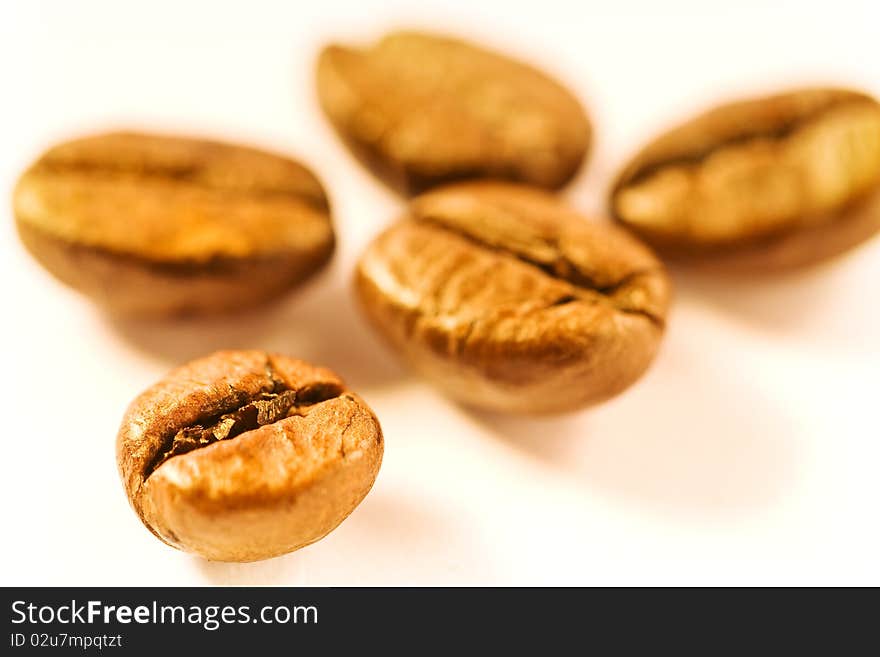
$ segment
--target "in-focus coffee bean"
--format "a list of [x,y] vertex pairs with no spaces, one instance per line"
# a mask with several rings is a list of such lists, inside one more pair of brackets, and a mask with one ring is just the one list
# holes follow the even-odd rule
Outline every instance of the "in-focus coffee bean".
[[136,398],[125,415],[117,439],[117,457],[122,480],[131,504],[145,525],[159,538],[174,547],[218,561],[252,561],[284,554],[319,540],[342,522],[368,493],[378,472],[383,454],[383,438],[379,423],[369,407],[331,371],[289,358],[257,351],[225,351],[185,364]]
[[666,133],[642,150],[624,170],[611,190],[612,214],[665,254],[751,268],[781,268],[812,263],[836,255],[861,242],[880,229],[880,104],[866,94],[838,89],[808,89],[720,106]]
[[248,148],[201,140],[129,133],[113,133],[67,142],[51,149],[23,174],[15,189],[13,202],[19,233],[27,249],[57,278],[84,292],[114,312],[133,315],[169,315],[235,311],[275,297],[311,276],[329,259],[335,244],[327,198],[318,180],[308,169],[289,159]]
[[406,215],[373,242],[361,258],[356,272],[356,286],[362,307],[373,325],[415,368],[457,400],[486,409],[530,413],[566,411],[602,401],[624,390],[648,368],[663,334],[671,287],[663,267],[647,248],[618,228],[590,223],[548,193],[511,183],[464,183],[439,189],[414,199]]
[[529,66],[471,44],[443,36],[405,31],[391,33],[367,50],[332,45],[324,49],[319,58],[317,74],[319,97],[324,110],[342,137],[367,164],[399,190],[412,194],[443,182],[484,177],[519,181],[553,189],[564,185],[577,171],[590,145],[591,128],[585,112],[574,96],[552,79]]

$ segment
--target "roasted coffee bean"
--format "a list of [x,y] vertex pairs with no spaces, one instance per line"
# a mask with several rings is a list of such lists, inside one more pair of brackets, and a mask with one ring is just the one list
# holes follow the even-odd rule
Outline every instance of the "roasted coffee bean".
[[591,143],[591,126],[582,107],[569,91],[534,68],[460,40],[424,33],[398,32],[387,35],[372,47],[364,50],[332,45],[324,49],[318,61],[317,80],[320,101],[328,117],[356,154],[391,184],[406,193],[415,193],[444,182],[485,177],[525,182],[547,188],[560,188],[576,173]]
[[631,385],[649,366],[662,336],[671,287],[663,267],[647,248],[616,227],[590,223],[546,192],[508,183],[464,183],[435,190],[415,199],[404,217],[376,239],[360,259],[355,282],[364,311],[373,325],[420,372],[456,399],[473,406],[503,411],[536,413],[571,410],[607,399]]
[[281,555],[319,540],[341,523],[368,493],[378,472],[383,454],[383,437],[379,423],[369,407],[331,371],[289,358],[257,351],[225,351],[185,364],[136,398],[125,415],[117,439],[117,458],[122,480],[131,505],[150,531],[171,546],[218,561],[252,561]]
[[58,279],[86,293],[115,313],[153,316],[236,311],[279,295],[315,273],[333,254],[334,237],[327,198],[317,178],[303,166],[291,160],[252,149],[207,141],[127,133],[114,133],[72,141],[52,148],[21,176],[14,193],[14,207],[19,233],[27,249]]
[[880,103],[859,92],[834,89],[809,89],[720,106],[665,134],[643,149],[622,173],[611,191],[612,214],[665,254],[751,268],[779,268],[807,264],[836,255],[861,242],[880,229]]

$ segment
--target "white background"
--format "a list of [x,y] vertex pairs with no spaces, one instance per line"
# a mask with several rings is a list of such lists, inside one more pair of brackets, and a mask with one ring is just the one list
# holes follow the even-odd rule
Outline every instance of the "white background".
[[[3,347],[0,583],[123,585],[238,583],[327,585],[398,584],[880,584],[880,432],[877,412],[880,371],[880,238],[830,265],[773,279],[712,280],[676,270],[677,300],[662,351],[648,375],[617,400],[587,412],[545,420],[487,416],[458,408],[404,370],[369,332],[357,314],[348,285],[354,261],[365,243],[400,211],[401,202],[355,163],[326,125],[314,99],[313,60],[320,45],[331,39],[369,41],[390,26],[423,26],[469,36],[538,64],[572,87],[592,112],[598,136],[592,159],[565,194],[584,213],[600,215],[608,180],[637,146],[662,128],[719,99],[806,82],[848,83],[880,95],[880,18],[870,2],[610,2],[412,1],[187,3],[177,2],[4,2],[0,11],[0,183],[6,200],[18,172],[53,141],[113,126],[168,130],[248,142],[299,157],[317,171],[331,193],[340,240],[332,266],[314,282],[268,310],[218,320],[150,325],[113,322],[76,293],[60,286],[26,255],[15,236],[8,200],[3,205],[0,265],[4,306],[0,326]],[[155,541],[129,509],[115,470],[114,437],[129,400],[175,364],[223,347],[266,347],[333,367],[374,407],[386,431],[386,459],[373,491],[349,519],[326,539],[297,553],[258,564],[211,564]]]

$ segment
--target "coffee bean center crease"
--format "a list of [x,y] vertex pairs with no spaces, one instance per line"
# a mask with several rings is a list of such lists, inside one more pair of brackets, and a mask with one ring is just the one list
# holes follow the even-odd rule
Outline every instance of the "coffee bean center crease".
[[57,160],[47,159],[38,165],[39,172],[55,175],[74,174],[87,175],[91,174],[113,176],[187,185],[220,194],[245,197],[251,199],[289,198],[308,205],[319,211],[325,212],[329,210],[327,200],[322,195],[309,193],[305,190],[296,190],[270,185],[254,180],[247,180],[245,185],[235,184],[230,180],[219,177],[215,179],[201,166],[194,164],[183,164],[179,165],[142,162],[138,164],[107,161],[98,162],[85,160]]
[[233,439],[247,432],[289,417],[306,415],[308,409],[322,402],[339,397],[343,390],[335,384],[321,383],[297,390],[291,389],[279,379],[273,376],[272,388],[247,399],[233,393],[231,402],[239,407],[208,417],[197,423],[183,428],[167,438],[164,448],[158,452],[158,456],[145,472],[145,480],[169,459],[210,445],[216,442]]
[[[481,238],[428,216],[424,216],[419,219],[420,223],[426,224],[459,237],[481,248],[511,257],[525,264],[536,268],[552,278],[564,281],[579,289],[597,293],[603,297],[620,312],[640,315],[662,327],[664,320],[644,308],[635,308],[615,302],[614,294],[640,277],[657,273],[662,271],[662,266],[656,266],[637,269],[610,283],[601,285],[574,262],[566,256],[559,244],[552,240],[544,238],[538,244],[524,245],[520,248],[499,244],[494,244]],[[568,293],[555,300],[551,305],[558,306],[585,300],[582,296]]]
[[864,98],[847,97],[832,99],[806,113],[775,128],[754,128],[744,125],[743,132],[728,137],[721,142],[687,153],[646,164],[633,173],[626,182],[629,185],[638,184],[649,178],[662,169],[669,167],[701,164],[720,149],[762,140],[781,141],[796,133],[798,130],[841,106],[867,102]]

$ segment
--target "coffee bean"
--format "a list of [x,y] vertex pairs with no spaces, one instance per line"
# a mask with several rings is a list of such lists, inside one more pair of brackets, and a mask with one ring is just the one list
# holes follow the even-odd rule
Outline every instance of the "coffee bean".
[[643,149],[624,170],[611,191],[612,214],[666,255],[755,268],[779,268],[807,264],[831,257],[860,243],[880,229],[880,104],[863,93],[834,89],[809,89],[723,105],[668,132]]
[[317,77],[320,104],[340,134],[367,164],[402,192],[413,193],[449,181],[485,177],[521,181],[548,188],[560,188],[576,173],[590,145],[591,127],[583,109],[570,92],[534,68],[460,40],[425,33],[397,32],[385,36],[375,46],[364,50],[332,45],[324,49],[319,58]]
[[664,327],[671,286],[659,261],[642,245],[615,227],[590,223],[548,193],[510,183],[463,183],[436,190],[415,199],[404,217],[376,239],[360,259],[355,284],[366,315],[379,332],[420,372],[456,399],[473,406],[513,412],[546,412],[571,410],[607,399],[630,386],[645,370],[655,355]]
[[148,529],[171,546],[218,561],[252,561],[284,554],[319,540],[342,522],[368,493],[378,472],[383,454],[383,434],[374,413],[333,372],[287,357],[256,351],[225,351],[183,365],[135,399],[125,415],[117,439],[117,457],[122,480],[131,505]]
[[318,179],[302,165],[287,159],[248,148],[200,140],[129,133],[113,133],[67,142],[51,149],[23,174],[14,192],[14,207],[19,233],[26,247],[52,274],[117,313],[133,315],[197,314],[240,310],[279,295],[309,277],[328,261],[335,244],[327,199]]

